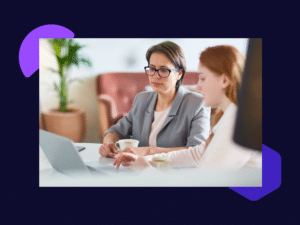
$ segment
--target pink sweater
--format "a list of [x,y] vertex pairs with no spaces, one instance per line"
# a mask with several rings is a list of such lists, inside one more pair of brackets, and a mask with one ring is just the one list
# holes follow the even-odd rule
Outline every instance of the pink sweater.
[[171,108],[171,105],[170,107],[162,111],[156,112],[158,111],[154,111],[154,120],[151,127],[151,132],[149,136],[149,146],[153,147],[154,145],[156,148],[156,139],[159,132],[165,120],[168,115]]

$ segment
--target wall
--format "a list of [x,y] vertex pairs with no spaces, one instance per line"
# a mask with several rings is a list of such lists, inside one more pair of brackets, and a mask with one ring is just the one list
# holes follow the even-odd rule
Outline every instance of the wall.
[[[81,38],[74,38],[75,41],[86,46],[80,53],[91,60],[93,67],[91,68],[83,66],[79,68],[75,67],[69,70],[69,75],[73,78],[79,78],[83,82],[75,82],[70,85],[69,90],[70,100],[74,100],[73,106],[81,107],[85,110],[87,117],[87,131],[84,142],[89,143],[97,143],[101,142],[98,132],[99,127],[98,114],[98,108],[96,92],[96,85],[95,81],[97,75],[108,72],[142,72],[147,63],[145,55],[148,48],[163,41],[168,40],[175,42],[183,49],[187,62],[187,71],[197,71],[199,55],[206,47],[224,44],[233,45],[246,56],[248,38],[236,39],[225,39],[221,38],[211,39],[191,38],[183,39],[173,38],[163,39],[159,38],[151,39],[125,39],[117,38],[105,39],[95,38],[91,39]],[[53,83],[59,81],[58,75],[54,74],[46,68],[51,67],[55,69],[56,62],[49,45],[45,39],[40,39],[40,83],[39,87],[40,101],[40,106],[41,110],[46,110],[57,107],[59,104],[57,94],[54,89]]]

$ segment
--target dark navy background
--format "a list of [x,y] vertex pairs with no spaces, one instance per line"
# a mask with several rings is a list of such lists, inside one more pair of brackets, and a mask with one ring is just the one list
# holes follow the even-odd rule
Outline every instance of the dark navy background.
[[[299,63],[293,61],[294,42],[288,38],[293,37],[293,30],[282,25],[282,21],[275,15],[267,16],[263,10],[246,6],[239,12],[225,11],[224,6],[216,4],[210,7],[191,4],[187,6],[174,4],[165,6],[161,3],[147,2],[145,6],[134,10],[127,1],[122,5],[116,2],[111,6],[105,6],[101,1],[92,4],[87,2],[73,3],[64,8],[62,2],[43,2],[42,8],[28,2],[13,6],[14,12],[6,20],[2,20],[4,31],[1,36],[4,61],[2,59],[2,100],[3,120],[5,129],[2,134],[3,153],[2,157],[4,172],[4,176],[1,183],[4,188],[3,195],[2,212],[9,225],[22,223],[41,224],[48,222],[55,224],[69,224],[76,222],[107,224],[114,223],[170,223],[189,224],[194,223],[219,224],[273,224],[283,221],[287,224],[293,224],[296,218],[294,212],[297,201],[295,199],[296,180],[299,176],[293,167],[297,159],[295,155],[299,148],[296,144],[297,140],[293,138],[295,122],[299,120],[296,108],[299,94],[295,94],[296,79],[299,75]],[[278,152],[282,159],[282,183],[279,189],[257,201],[252,202],[228,188],[100,188],[95,187],[91,188],[39,188],[38,112],[39,108],[39,82],[38,71],[29,78],[25,78],[19,66],[18,58],[20,45],[28,33],[38,27],[47,24],[56,24],[66,27],[75,33],[75,38],[140,38],[155,37],[202,38],[245,38],[252,37],[263,38],[263,143]],[[288,14],[285,19],[292,23],[294,15]],[[249,14],[245,12],[245,8],[252,10]]]

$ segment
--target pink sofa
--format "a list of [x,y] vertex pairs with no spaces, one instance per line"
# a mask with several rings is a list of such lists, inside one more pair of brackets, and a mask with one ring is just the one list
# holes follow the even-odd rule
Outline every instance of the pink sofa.
[[[149,79],[147,75],[143,72],[144,73],[111,73],[101,74],[97,76],[96,84],[96,88],[98,97],[99,111],[100,139],[102,140],[105,133],[108,128],[113,125],[121,118],[129,112],[132,106],[135,96],[140,92],[145,91],[145,87],[149,85]],[[195,85],[198,81],[198,72],[187,72],[186,73],[183,79],[183,85]]]

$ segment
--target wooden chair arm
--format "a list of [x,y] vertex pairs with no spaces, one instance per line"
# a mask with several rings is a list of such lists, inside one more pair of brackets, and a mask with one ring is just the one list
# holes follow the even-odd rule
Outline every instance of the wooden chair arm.
[[110,112],[110,109],[109,102],[100,99],[98,102],[99,108],[99,133],[101,142],[103,142],[103,137],[106,131],[110,126],[111,121],[112,119],[109,112]]

